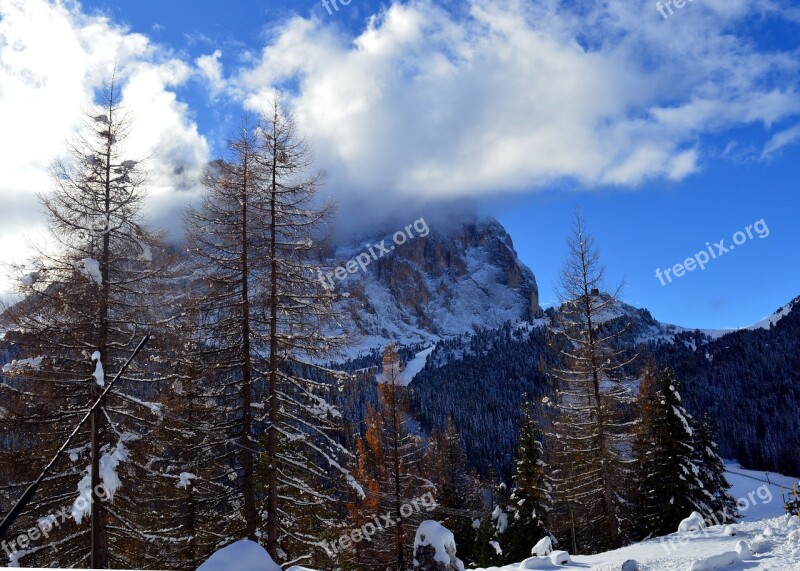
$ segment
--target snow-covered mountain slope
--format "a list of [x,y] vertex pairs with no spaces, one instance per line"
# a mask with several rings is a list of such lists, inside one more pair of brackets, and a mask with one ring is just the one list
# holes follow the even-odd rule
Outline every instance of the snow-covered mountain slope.
[[800,296],[784,306],[780,308],[772,315],[760,321],[747,329],[751,330],[762,329],[769,329],[792,312],[795,307],[800,308]]
[[[323,263],[330,268],[346,267],[349,260],[357,260],[360,254],[366,254],[361,260],[371,259],[364,270],[349,273],[345,279],[334,281],[335,287],[349,296],[338,305],[339,312],[357,335],[355,354],[364,349],[379,347],[392,340],[405,345],[421,342],[428,343],[470,331],[477,327],[497,327],[506,321],[532,318],[540,312],[537,284],[533,272],[519,260],[510,236],[498,221],[483,217],[443,230],[431,227],[427,236],[418,233],[401,245],[394,244],[393,233],[378,237],[354,247],[340,247]],[[383,244],[387,252],[383,253],[377,244]]]

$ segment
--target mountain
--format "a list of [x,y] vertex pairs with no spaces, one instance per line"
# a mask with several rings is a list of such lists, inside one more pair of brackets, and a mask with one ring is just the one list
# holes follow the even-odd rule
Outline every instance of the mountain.
[[339,247],[322,263],[332,270],[337,267],[346,268],[349,261],[370,260],[365,269],[347,273],[346,279],[334,281],[335,287],[347,296],[338,306],[339,313],[357,337],[353,353],[381,347],[391,340],[402,344],[431,343],[472,331],[477,327],[498,327],[508,321],[531,320],[541,313],[537,284],[533,272],[520,261],[510,236],[499,222],[492,218],[470,219],[444,231],[420,224],[402,246],[394,243],[394,234],[389,233],[355,247]]
[[[410,384],[413,414],[423,431],[442,427],[451,416],[461,432],[470,461],[484,474],[491,469],[502,475],[510,472],[516,443],[516,424],[523,399],[539,399],[551,391],[543,367],[556,360],[547,342],[547,326],[559,309],[540,310],[535,276],[517,257],[510,236],[495,219],[474,219],[448,232],[431,232],[428,237],[418,237],[383,257],[364,271],[349,276],[341,286],[350,295],[339,307],[360,338],[351,360],[341,365],[349,370],[378,367],[380,361],[379,348],[391,340],[401,344],[401,352],[408,365],[406,382]],[[647,310],[618,302],[603,315],[606,326],[622,331],[622,342],[635,353],[652,356],[659,364],[671,366],[678,375],[687,409],[695,416],[708,416],[716,429],[722,454],[752,468],[800,474],[800,301],[800,297],[751,328],[734,331],[693,330],[658,322]],[[356,256],[364,247],[340,248],[328,262],[339,265]],[[640,358],[627,372],[634,378],[639,374]]]

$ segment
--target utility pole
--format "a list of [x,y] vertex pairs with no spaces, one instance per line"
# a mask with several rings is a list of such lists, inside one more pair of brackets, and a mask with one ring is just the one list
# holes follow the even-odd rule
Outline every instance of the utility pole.
[[[99,472],[100,460],[100,420],[101,407],[97,407],[92,411],[90,423],[91,437],[91,493],[90,497],[91,505],[91,532],[90,536],[91,546],[90,566],[94,569],[101,569],[106,567],[105,549],[102,549],[101,526],[101,502],[97,494],[101,481]],[[96,379],[92,376],[92,403],[99,398],[100,387]]]

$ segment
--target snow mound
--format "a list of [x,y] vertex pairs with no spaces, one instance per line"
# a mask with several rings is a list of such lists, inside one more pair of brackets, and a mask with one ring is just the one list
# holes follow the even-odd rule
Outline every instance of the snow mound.
[[750,547],[754,553],[763,554],[767,553],[771,551],[773,547],[773,542],[769,539],[760,534],[753,539],[750,543]]
[[434,548],[434,552],[433,559],[438,563],[458,569],[460,571],[464,571],[464,566],[462,562],[455,557],[456,551],[456,546],[453,533],[438,522],[431,520],[425,520],[420,525],[416,533],[414,547],[415,565],[417,565],[417,558],[420,548],[431,546]]
[[730,525],[726,525],[722,530],[722,534],[728,536],[735,536],[736,534],[734,527]]
[[734,565],[741,562],[739,556],[734,550],[717,555],[713,555],[704,559],[694,561],[691,566],[690,571],[714,571],[729,566]]
[[705,527],[705,522],[703,516],[695,510],[689,517],[681,521],[677,532],[682,533],[695,531],[699,531]]
[[280,567],[273,561],[265,549],[253,541],[247,540],[241,540],[226,547],[216,552],[204,563],[196,571],[281,571]]
[[735,550],[741,559],[749,559],[753,558],[753,553],[749,545],[745,541],[741,540],[736,544]]
[[551,537],[547,536],[541,540],[533,547],[531,551],[531,555],[538,556],[546,556],[550,554],[553,550]]

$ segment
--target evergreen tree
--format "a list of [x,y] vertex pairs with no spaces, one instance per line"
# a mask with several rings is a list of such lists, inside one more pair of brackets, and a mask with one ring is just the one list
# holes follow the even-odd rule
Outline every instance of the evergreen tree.
[[705,416],[695,424],[694,433],[694,448],[695,452],[694,461],[699,469],[699,477],[702,487],[700,498],[697,502],[700,511],[712,525],[733,522],[739,518],[736,500],[728,492],[731,486],[725,476],[725,467],[722,459],[717,452],[718,448],[713,430],[709,418]]
[[513,510],[510,526],[503,545],[507,561],[519,561],[529,556],[531,548],[548,533],[547,527],[548,515],[552,501],[551,492],[542,445],[543,437],[533,402],[525,402],[523,406],[523,411],[519,426],[516,465],[510,499]]
[[681,520],[687,517],[692,511],[699,510],[703,484],[700,480],[700,470],[695,462],[695,452],[691,417],[683,407],[673,371],[668,368],[658,373],[651,365],[644,373],[640,386],[638,400],[640,420],[634,446],[634,452],[639,470],[639,528],[642,536],[666,535],[677,530]]

